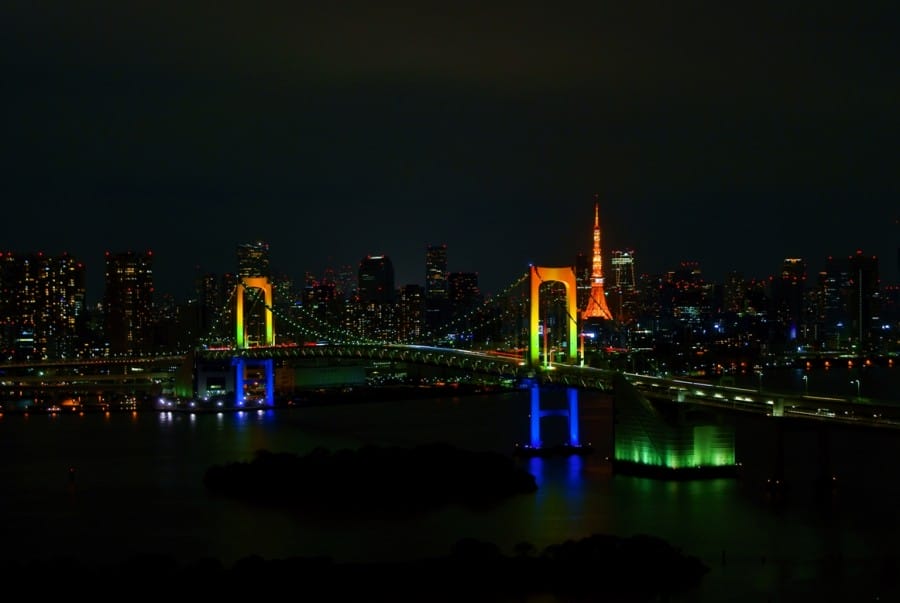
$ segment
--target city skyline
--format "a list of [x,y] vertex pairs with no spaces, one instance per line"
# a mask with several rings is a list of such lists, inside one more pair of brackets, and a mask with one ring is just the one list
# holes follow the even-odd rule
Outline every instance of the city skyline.
[[[102,300],[105,288],[105,269],[103,265],[107,254],[133,253],[140,254],[151,251],[154,288],[158,295],[172,295],[176,301],[185,301],[196,297],[198,280],[207,275],[220,276],[239,273],[237,250],[251,241],[244,241],[236,244],[232,251],[232,265],[223,271],[192,271],[189,266],[175,267],[180,277],[169,274],[161,274],[158,265],[158,254],[152,250],[110,250],[98,261],[92,264],[83,258],[68,252],[53,254],[38,250],[1,250],[0,254],[60,256],[66,254],[85,267],[86,281],[86,300],[91,304]],[[724,273],[719,277],[712,276],[705,268],[703,262],[688,258],[673,261],[671,265],[659,271],[649,271],[642,268],[640,250],[628,249],[609,249],[604,246],[602,250],[603,258],[603,274],[607,287],[613,282],[613,268],[609,261],[613,252],[627,252],[636,264],[636,277],[661,275],[678,270],[685,263],[696,264],[704,281],[711,283],[724,283],[732,272],[738,274],[746,281],[759,281],[778,275],[787,259],[800,259],[805,264],[807,279],[813,285],[816,275],[825,270],[828,259],[851,258],[857,254],[878,259],[881,286],[900,284],[885,277],[891,272],[889,262],[878,256],[859,249],[843,254],[831,254],[817,259],[804,256],[782,255],[765,273],[749,274],[736,269]],[[367,257],[376,257],[376,254],[368,254],[353,263],[340,265],[324,264],[319,271],[305,270],[292,273],[273,263],[271,278],[290,277],[297,288],[302,288],[304,275],[309,274],[321,280],[325,272],[332,269],[336,270],[349,265],[355,285],[360,266]],[[477,267],[471,270],[455,270],[451,259],[447,262],[448,268],[447,273],[474,273],[479,279],[478,286],[486,297],[496,294],[529,271],[527,264],[521,271],[505,281],[495,280],[497,287],[490,289],[485,287]],[[421,257],[421,277],[404,280],[399,276],[393,278],[397,289],[412,284],[426,287],[426,259],[427,247],[423,247]],[[577,267],[574,255],[571,261],[553,265]],[[445,245],[446,256],[452,259],[452,249]],[[587,250],[580,252],[590,259],[592,254]],[[394,263],[390,253],[381,254]],[[166,270],[170,269],[176,264],[166,264]],[[535,262],[536,265],[551,265],[546,263]],[[269,245],[270,259],[273,251]]]
[[89,297],[97,299],[104,252],[154,250],[158,290],[186,296],[196,273],[233,271],[235,246],[258,238],[270,242],[273,268],[296,278],[384,253],[393,260],[397,283],[423,283],[425,245],[448,244],[448,270],[478,273],[484,293],[493,293],[535,265],[569,265],[578,252],[590,253],[592,204],[598,194],[604,251],[634,248],[640,273],[660,273],[683,261],[698,261],[707,280],[720,281],[732,269],[759,279],[774,273],[784,257],[804,257],[814,272],[830,257],[862,252],[879,257],[883,282],[897,283],[900,233],[897,210],[895,76],[897,6],[872,4],[852,7],[754,5],[751,9],[702,1],[687,7],[530,4],[443,7],[440,12],[405,3],[276,8],[220,7],[213,13],[190,0],[168,7],[141,2],[61,8],[56,12],[30,2],[5,9],[0,45],[8,92],[1,100],[8,122],[2,147],[4,203],[0,250],[74,255],[88,267]]

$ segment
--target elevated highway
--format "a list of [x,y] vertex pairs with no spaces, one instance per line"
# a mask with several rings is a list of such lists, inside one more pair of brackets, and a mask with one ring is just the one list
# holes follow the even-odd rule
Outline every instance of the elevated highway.
[[900,429],[900,404],[892,401],[858,397],[844,397],[798,394],[713,384],[708,382],[681,378],[666,378],[628,373],[624,373],[627,380],[649,400],[689,404],[732,411],[821,422],[853,424],[863,426]]

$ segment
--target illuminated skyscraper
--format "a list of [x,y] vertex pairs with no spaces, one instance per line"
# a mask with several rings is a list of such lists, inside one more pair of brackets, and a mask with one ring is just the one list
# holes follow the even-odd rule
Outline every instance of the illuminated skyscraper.
[[424,303],[423,286],[416,284],[407,284],[400,289],[398,306],[399,314],[398,320],[399,334],[399,340],[406,342],[419,342],[423,334],[424,322]]
[[426,249],[426,265],[425,292],[426,298],[446,298],[448,293],[447,252],[447,247],[445,243],[440,245],[429,245]]
[[355,308],[351,330],[366,338],[390,341],[397,336],[396,292],[394,286],[394,269],[390,258],[385,255],[370,255],[360,261],[358,272],[358,302]]
[[448,294],[452,315],[456,317],[467,313],[480,305],[482,298],[478,283],[478,274],[474,272],[453,272],[448,275]]
[[807,273],[806,262],[802,258],[788,257],[783,260],[779,276],[771,279],[771,303],[770,318],[783,329],[783,334],[787,341],[793,341],[801,337],[804,330],[806,283]]
[[618,321],[626,322],[626,315],[630,315],[631,311],[626,311],[634,302],[636,297],[635,257],[634,250],[612,250],[611,255],[611,264],[613,272],[613,286],[615,293]]
[[85,266],[70,255],[48,256],[42,253],[20,254],[0,252],[0,353],[20,359],[70,358],[78,353],[78,332],[85,307]]
[[426,271],[425,278],[425,324],[430,329],[435,329],[444,325],[449,318],[447,255],[447,247],[445,243],[440,245],[430,245],[426,247],[425,267]]
[[234,309],[233,304],[234,287],[233,280],[226,282],[226,278],[213,273],[204,273],[197,276],[196,283],[197,305],[197,336],[204,343],[216,345],[227,345],[227,337],[233,334]]
[[244,277],[257,277],[261,276],[270,277],[269,244],[261,240],[249,243],[241,244],[237,246],[238,275]]
[[153,287],[152,252],[138,253],[129,251],[121,253],[106,253],[105,291],[104,302],[106,335],[109,343],[109,350],[111,354],[135,355],[151,349],[151,327],[153,312]]
[[360,261],[358,273],[358,291],[360,300],[365,303],[371,302],[382,303],[387,303],[395,301],[394,278],[394,269],[390,258],[385,255],[370,255]]
[[577,252],[575,260],[575,268],[577,299],[577,307],[582,309],[587,306],[587,302],[590,296],[591,286],[591,259],[589,255],[583,252]]
[[848,257],[851,286],[846,295],[852,335],[861,346],[868,343],[871,337],[873,322],[878,316],[880,303],[879,278],[879,270],[877,256],[865,256],[860,249],[852,256]]
[[601,239],[599,221],[599,202],[595,200],[595,215],[593,231],[593,248],[591,282],[591,290],[587,305],[582,314],[584,320],[598,318],[612,320],[612,315],[607,306],[604,288],[604,279],[602,269]]
[[635,259],[635,255],[633,250],[613,250],[611,253],[611,262],[614,278],[614,286],[626,292],[631,292],[636,288],[635,269],[634,265]]

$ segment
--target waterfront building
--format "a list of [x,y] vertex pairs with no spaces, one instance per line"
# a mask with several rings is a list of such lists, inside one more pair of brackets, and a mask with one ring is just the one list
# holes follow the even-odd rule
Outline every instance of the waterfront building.
[[85,268],[82,262],[67,254],[49,256],[42,253],[19,254],[9,252],[0,254],[0,352],[4,357],[31,360],[69,358],[86,353],[80,333],[85,312]]
[[154,287],[153,272],[153,256],[152,251],[141,253],[129,251],[117,253],[105,252],[105,283],[104,304],[106,337],[109,343],[109,353],[113,355],[139,355],[152,349],[151,327],[153,320]]

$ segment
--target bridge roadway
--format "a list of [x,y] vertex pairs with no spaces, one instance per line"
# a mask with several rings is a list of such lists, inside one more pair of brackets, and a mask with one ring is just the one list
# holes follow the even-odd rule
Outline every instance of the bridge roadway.
[[111,388],[134,387],[140,389],[164,383],[173,379],[175,374],[185,366],[186,354],[153,356],[50,360],[46,361],[0,363],[0,390],[31,389],[66,390],[98,386]]
[[[476,351],[420,345],[390,344],[327,345],[255,347],[243,349],[223,348],[205,348],[194,351],[197,359],[222,360],[238,356],[255,359],[328,358],[360,359],[381,362],[409,363],[460,369],[482,377],[493,377],[521,382],[531,378],[541,385],[556,385],[607,391],[611,391],[618,371],[563,363],[552,363],[548,366],[528,367],[524,355],[495,351]],[[720,385],[684,378],[622,373],[630,383],[649,399],[717,408],[721,409],[826,422],[835,422],[900,429],[900,403],[859,397],[849,398],[804,395]],[[79,384],[161,383],[169,380],[191,360],[191,354],[178,355],[62,360],[38,362],[0,364],[0,387],[7,390],[21,387],[64,388]]]
[[863,397],[837,397],[789,393],[785,392],[718,385],[709,382],[678,378],[667,378],[628,373],[624,373],[625,378],[648,399],[690,404],[740,412],[745,412],[827,423],[835,423],[900,430],[900,403],[888,400],[879,400]]

